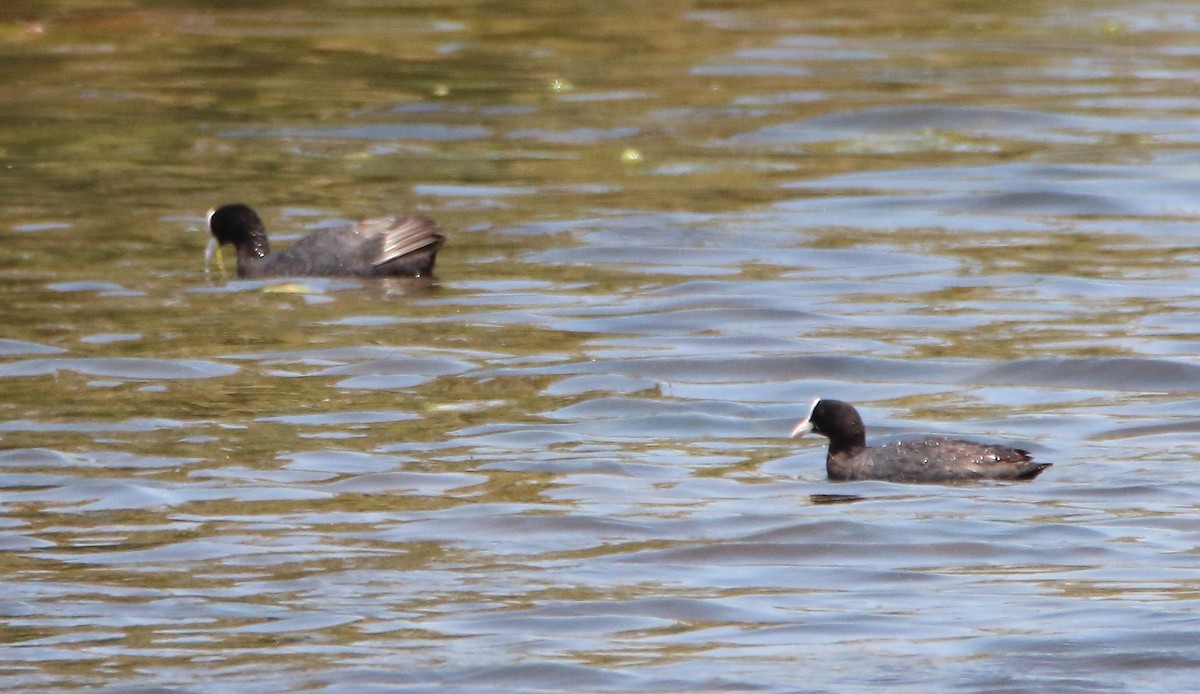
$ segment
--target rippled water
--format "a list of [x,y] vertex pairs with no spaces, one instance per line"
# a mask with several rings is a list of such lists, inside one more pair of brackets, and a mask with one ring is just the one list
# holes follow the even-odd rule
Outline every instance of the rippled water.
[[[0,9],[0,213],[0,650],[4,691],[766,691],[1186,691],[1200,683],[1200,475],[1200,257],[1196,242],[1200,164],[1200,12],[1190,3],[852,3],[329,3],[314,1],[251,9],[23,1]],[[202,271],[203,210],[237,198],[258,207],[280,240],[357,216],[416,208],[448,230],[436,281],[225,282]],[[1033,483],[946,487],[824,480],[824,440],[785,438],[815,394],[858,403],[873,436],[941,432],[1021,445],[1054,466]]]

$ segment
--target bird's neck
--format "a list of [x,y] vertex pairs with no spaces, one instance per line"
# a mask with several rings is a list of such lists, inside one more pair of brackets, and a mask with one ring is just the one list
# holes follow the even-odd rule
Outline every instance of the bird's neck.
[[246,242],[237,245],[237,254],[239,264],[255,261],[264,257],[270,253],[270,247],[268,239],[265,233],[261,232],[252,232]]
[[866,448],[865,439],[864,435],[859,437],[836,441],[831,441],[828,450],[829,457],[844,458],[849,458],[855,456]]
[[826,468],[828,477],[833,480],[850,480],[863,478],[860,469],[864,462],[856,458],[865,448],[865,436],[849,442],[843,440],[835,443],[831,440],[826,459]]

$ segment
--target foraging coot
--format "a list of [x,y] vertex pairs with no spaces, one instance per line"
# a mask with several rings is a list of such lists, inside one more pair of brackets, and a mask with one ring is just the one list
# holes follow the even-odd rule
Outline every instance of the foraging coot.
[[219,249],[219,245],[231,244],[236,248],[238,275],[244,278],[287,276],[347,276],[370,277],[397,276],[423,276],[432,273],[437,253],[446,239],[435,222],[425,216],[413,215],[367,219],[348,226],[314,232],[298,240],[282,251],[271,253],[264,225],[256,213],[245,204],[229,204],[209,212],[208,221],[212,237],[206,250],[206,266]]
[[1027,451],[1002,446],[964,441],[943,437],[930,437],[869,447],[865,443],[865,429],[861,417],[854,407],[844,402],[817,398],[813,402],[808,415],[797,423],[791,434],[792,438],[810,433],[817,433],[830,438],[826,461],[827,473],[830,480],[882,480],[900,482],[955,483],[987,479],[1006,480],[1031,480],[1051,464],[1034,462]]

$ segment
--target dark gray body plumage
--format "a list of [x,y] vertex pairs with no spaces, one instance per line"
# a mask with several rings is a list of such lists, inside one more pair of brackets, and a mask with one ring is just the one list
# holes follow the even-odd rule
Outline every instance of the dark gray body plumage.
[[1032,479],[1049,465],[1034,462],[1027,451],[999,445],[985,444],[942,437],[928,437],[922,439],[894,442],[867,447],[858,450],[827,454],[826,462],[827,476],[833,480],[883,480],[920,483],[939,482],[965,482],[989,479],[1011,480]]

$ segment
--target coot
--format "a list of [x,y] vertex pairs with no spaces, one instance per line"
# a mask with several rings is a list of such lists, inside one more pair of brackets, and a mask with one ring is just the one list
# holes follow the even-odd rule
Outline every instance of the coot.
[[296,241],[284,250],[272,253],[262,221],[250,207],[241,203],[225,205],[209,212],[208,221],[212,237],[206,250],[206,267],[221,245],[232,244],[237,252],[238,276],[245,278],[288,276],[347,276],[370,277],[397,276],[423,276],[432,273],[437,253],[446,239],[434,221],[424,216],[410,215],[368,219],[343,227],[314,232]]
[[1029,480],[1035,478],[1051,464],[1034,462],[1027,451],[1003,446],[964,441],[943,437],[930,437],[868,447],[865,441],[865,427],[859,414],[852,405],[840,401],[817,398],[813,401],[808,415],[797,423],[791,434],[791,438],[814,432],[828,437],[830,441],[826,461],[827,474],[830,480],[883,480],[899,482],[952,483],[987,479],[1006,480]]

